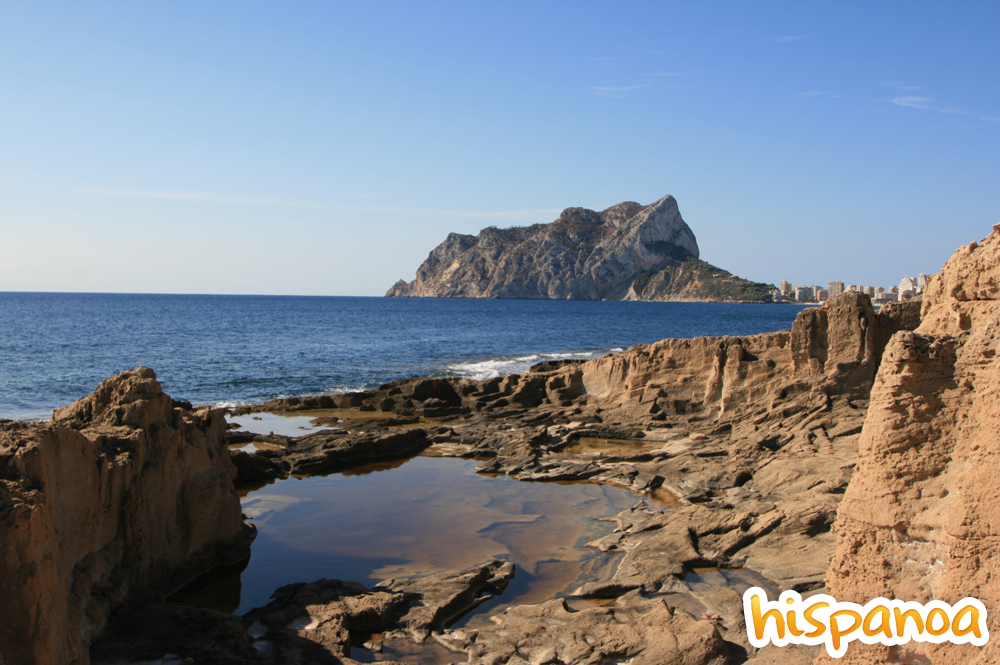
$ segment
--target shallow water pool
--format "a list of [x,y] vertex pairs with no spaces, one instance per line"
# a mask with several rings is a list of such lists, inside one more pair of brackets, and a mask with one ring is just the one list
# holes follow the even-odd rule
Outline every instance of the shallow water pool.
[[568,593],[581,584],[611,577],[618,557],[603,554],[585,544],[610,532],[614,523],[595,519],[610,517],[643,499],[626,490],[593,484],[524,482],[505,476],[489,476],[474,472],[480,461],[448,457],[420,456],[408,459],[368,465],[327,476],[283,479],[249,493],[242,499],[243,511],[259,529],[248,565],[184,595],[186,601],[240,614],[267,603],[272,592],[282,585],[331,577],[371,585],[381,580],[464,568],[495,558],[513,561],[517,566],[516,576],[504,594],[478,607],[476,614],[495,611],[509,604],[538,602]]

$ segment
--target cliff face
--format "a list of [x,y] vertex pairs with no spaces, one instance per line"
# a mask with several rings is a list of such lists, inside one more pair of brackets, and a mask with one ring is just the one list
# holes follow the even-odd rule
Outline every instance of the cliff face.
[[688,339],[667,339],[648,345],[638,345],[622,353],[610,355],[584,363],[576,370],[586,393],[603,399],[603,409],[634,408],[644,403],[648,412],[699,413],[739,420],[740,412],[766,410],[792,395],[810,392],[866,399],[882,354],[881,345],[895,332],[915,324],[917,303],[904,303],[874,311],[867,296],[852,292],[842,295],[821,307],[805,309],[796,319],[791,330],[745,337],[703,337]]
[[[898,332],[887,346],[871,395],[871,404],[861,437],[857,468],[837,516],[838,547],[828,574],[827,586],[837,600],[862,603],[879,596],[924,602],[935,598],[952,604],[970,595],[981,600],[987,608],[991,635],[1000,627],[997,620],[1000,609],[1000,493],[996,490],[1000,469],[1000,317],[1000,228],[999,224],[985,241],[958,249],[939,274],[932,277],[924,297],[921,323],[915,332]],[[937,665],[999,662],[1000,652],[995,638],[984,646],[908,643],[906,650],[923,654]],[[894,662],[888,649],[852,644],[841,663]]]
[[[698,261],[699,250],[693,233],[682,219],[674,197],[667,196],[648,206],[626,201],[599,213],[581,208],[566,208],[555,222],[511,229],[485,228],[478,236],[453,234],[432,251],[411,282],[398,281],[385,296],[410,297],[439,297],[616,300],[740,300],[731,295],[752,284]],[[703,284],[737,284],[736,291],[729,285],[720,296],[712,293]],[[748,300],[768,299],[766,285],[759,285]]]
[[215,566],[247,557],[251,535],[243,525],[239,501],[232,482],[235,472],[224,442],[225,422],[221,411],[204,408],[193,412],[175,404],[161,389],[152,370],[142,367],[105,380],[93,394],[55,412],[51,423],[0,422],[0,599],[0,663],[41,665],[89,662],[88,644],[129,590],[152,590],[168,593]]

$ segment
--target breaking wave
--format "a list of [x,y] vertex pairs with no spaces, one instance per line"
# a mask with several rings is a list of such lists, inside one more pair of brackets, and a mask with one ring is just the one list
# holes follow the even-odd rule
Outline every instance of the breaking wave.
[[504,356],[482,360],[473,360],[448,364],[443,366],[444,372],[464,378],[480,380],[511,374],[527,372],[531,366],[548,360],[576,359],[585,360],[597,358],[612,352],[620,352],[620,348],[588,351],[545,353],[511,356]]

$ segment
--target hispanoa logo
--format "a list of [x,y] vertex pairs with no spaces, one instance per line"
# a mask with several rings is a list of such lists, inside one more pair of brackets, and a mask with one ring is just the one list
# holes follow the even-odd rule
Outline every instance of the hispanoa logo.
[[938,643],[950,641],[956,644],[970,643],[982,647],[989,639],[986,608],[977,598],[965,598],[952,606],[940,601],[931,601],[925,604],[877,598],[862,606],[854,603],[838,602],[830,596],[821,594],[804,600],[794,591],[783,591],[777,601],[768,601],[766,593],[760,587],[747,589],[743,596],[746,625],[750,643],[757,649],[767,645],[784,646],[791,644],[814,645],[825,644],[828,654],[837,658],[843,656],[850,641],[856,639],[866,644],[900,645],[910,641]]

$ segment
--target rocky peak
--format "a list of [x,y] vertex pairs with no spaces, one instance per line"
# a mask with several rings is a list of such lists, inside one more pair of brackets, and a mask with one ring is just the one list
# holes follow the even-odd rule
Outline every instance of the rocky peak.
[[640,273],[677,267],[682,260],[699,257],[699,249],[694,234],[681,217],[676,201],[672,196],[666,196],[646,207],[628,200],[600,212],[580,207],[566,208],[553,223],[503,229],[488,227],[475,236],[452,233],[433,251],[419,268],[414,282],[397,282],[386,296],[560,299],[625,299],[632,283]]
[[61,426],[79,429],[98,425],[144,427],[154,422],[163,422],[171,412],[173,403],[170,397],[164,394],[153,370],[144,366],[137,369],[132,369],[104,380],[93,393],[65,407],[56,409],[53,414],[53,422]]

